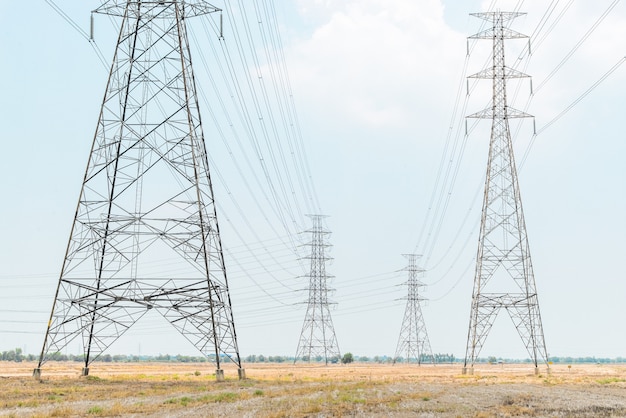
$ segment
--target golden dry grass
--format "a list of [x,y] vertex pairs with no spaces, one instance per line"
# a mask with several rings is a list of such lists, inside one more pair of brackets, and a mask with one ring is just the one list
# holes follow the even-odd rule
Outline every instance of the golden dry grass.
[[553,366],[549,375],[544,367],[537,376],[531,365],[482,365],[475,368],[473,375],[462,375],[460,365],[416,365],[360,364],[323,366],[303,364],[245,364],[248,380],[238,381],[235,367],[226,366],[226,382],[216,383],[211,364],[161,363],[93,363],[88,377],[80,377],[81,364],[48,362],[42,370],[42,381],[30,377],[35,364],[0,362],[0,417],[134,416],[215,416],[288,417],[341,416],[441,416],[445,417],[568,416],[575,417],[626,416],[626,367],[619,365],[574,365],[570,368],[564,365]]

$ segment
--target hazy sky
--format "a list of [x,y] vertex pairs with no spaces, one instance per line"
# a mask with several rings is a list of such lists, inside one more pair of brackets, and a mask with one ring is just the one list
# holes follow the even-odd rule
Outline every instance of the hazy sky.
[[[508,87],[512,106],[535,115],[538,135],[533,139],[533,120],[513,125],[523,201],[548,353],[559,356],[626,356],[626,335],[618,325],[626,317],[624,260],[626,231],[626,130],[626,64],[622,65],[561,118],[546,126],[626,55],[626,3],[612,0],[524,1],[349,0],[274,1],[284,55],[320,211],[327,215],[333,261],[326,268],[333,276],[333,319],[341,351],[359,355],[394,354],[404,310],[405,253],[422,253],[428,303],[422,307],[433,351],[464,357],[490,122],[471,123],[467,139],[463,117],[487,106],[492,91],[489,80],[470,85],[471,94],[467,100],[465,76],[481,71],[490,54],[490,41],[470,42],[471,54],[467,57],[467,37],[481,30],[481,21],[468,13],[499,9],[528,12],[513,22],[512,29],[533,36],[532,56],[523,53],[526,41],[507,42],[507,63],[533,76],[532,101],[528,79]],[[0,178],[2,204],[0,256],[0,351],[21,347],[31,354],[40,351],[108,73],[89,43],[46,3],[4,2],[0,19],[0,110],[3,151]],[[210,116],[203,116],[204,128],[216,172],[215,187],[241,354],[295,354],[305,309],[305,266],[285,243],[290,233],[310,227],[302,215],[286,231],[276,220],[266,220],[248,198],[232,161],[244,161],[245,150],[231,158],[215,138]],[[157,317],[146,317],[110,349],[110,353],[197,353]],[[526,358],[525,349],[503,311],[480,355]],[[204,112],[216,102],[205,73],[210,70],[212,53],[200,22],[191,20],[194,62],[201,90],[207,94]],[[106,16],[96,16],[95,39],[109,66],[116,38],[114,22]],[[89,32],[89,13],[99,2],[55,1],[83,30]],[[225,17],[225,43],[233,47],[236,31]],[[258,42],[259,70],[267,77],[262,46]],[[260,176],[254,162],[244,171]],[[226,128],[225,141],[234,143]],[[78,344],[67,351],[79,353]],[[293,240],[306,242],[301,234]]]

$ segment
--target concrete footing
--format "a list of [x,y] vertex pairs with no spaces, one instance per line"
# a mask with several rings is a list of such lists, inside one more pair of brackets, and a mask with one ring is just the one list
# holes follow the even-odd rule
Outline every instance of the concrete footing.
[[245,380],[246,378],[245,369],[241,368],[239,369],[238,370],[238,374],[239,380]]
[[81,372],[81,376],[85,377],[89,375],[89,368],[87,367],[83,367]]
[[35,368],[33,371],[33,378],[37,379],[41,379],[41,369],[39,368]]
[[474,370],[473,367],[467,368],[468,367],[463,367],[462,370],[462,374],[465,375],[472,375],[474,374]]
[[217,369],[215,373],[217,383],[218,382],[223,382],[225,379],[224,374],[224,370],[220,369]]

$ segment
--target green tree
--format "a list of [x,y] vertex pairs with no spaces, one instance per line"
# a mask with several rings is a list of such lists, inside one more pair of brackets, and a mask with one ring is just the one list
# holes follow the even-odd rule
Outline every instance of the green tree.
[[354,360],[352,353],[348,352],[344,354],[341,360],[342,364],[348,364],[353,362]]

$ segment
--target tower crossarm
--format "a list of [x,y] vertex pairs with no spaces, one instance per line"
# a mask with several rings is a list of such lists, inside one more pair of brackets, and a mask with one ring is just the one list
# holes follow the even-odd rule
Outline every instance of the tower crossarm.
[[507,28],[503,28],[501,33],[496,32],[495,28],[490,28],[486,30],[478,33],[469,37],[469,39],[497,39],[495,38],[504,39],[521,39],[528,38],[528,36]]
[[488,12],[470,13],[470,16],[476,17],[493,23],[497,21],[505,22],[516,18],[527,14],[523,12],[506,12],[496,11],[494,12]]
[[492,106],[484,109],[478,112],[466,116],[466,118],[487,119],[504,119],[523,118],[532,117],[534,116],[524,112],[513,108],[508,106],[503,108],[505,110],[502,112],[494,112],[494,107]]
[[[489,67],[484,69],[481,71],[472,75],[468,76],[468,78],[483,79],[493,79],[493,77],[497,75],[493,67]],[[508,79],[515,78],[528,78],[531,76],[514,69],[504,66],[504,77]],[[502,76],[499,73],[498,76]]]
[[147,7],[151,7],[151,12],[149,16],[144,8],[141,12],[142,18],[151,17],[149,18],[167,17],[171,16],[163,11],[173,5],[177,5],[182,15],[179,17],[184,18],[199,16],[222,11],[220,9],[207,2],[200,0],[183,1],[179,0],[154,0],[150,1],[138,0],[107,0],[99,7],[92,12],[96,13],[122,17],[128,14],[139,13],[139,5],[143,8]]

